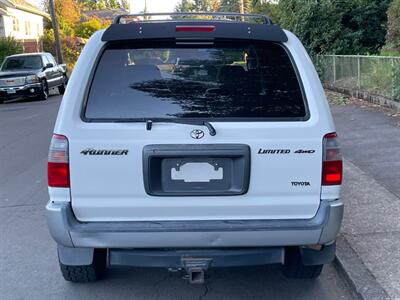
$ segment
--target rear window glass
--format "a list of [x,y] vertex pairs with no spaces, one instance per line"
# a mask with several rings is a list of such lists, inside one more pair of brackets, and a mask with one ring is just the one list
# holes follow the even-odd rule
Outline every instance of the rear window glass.
[[117,120],[135,120],[177,118],[205,118],[209,119],[220,118],[287,118],[301,119],[306,116],[306,110],[299,82],[295,70],[285,49],[277,43],[217,42],[212,44],[196,45],[161,42],[156,45],[152,44],[113,46],[105,50],[100,59],[93,78],[88,97],[85,113],[86,119]]

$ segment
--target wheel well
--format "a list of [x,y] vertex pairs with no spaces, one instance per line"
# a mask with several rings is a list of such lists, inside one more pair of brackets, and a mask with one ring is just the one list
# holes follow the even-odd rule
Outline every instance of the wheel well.
[[47,79],[46,78],[42,78],[41,81],[41,82],[46,84],[46,88],[47,92],[49,91],[49,87],[47,81]]

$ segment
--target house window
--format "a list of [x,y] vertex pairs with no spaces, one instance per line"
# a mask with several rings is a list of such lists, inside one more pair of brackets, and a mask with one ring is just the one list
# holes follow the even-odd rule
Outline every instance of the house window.
[[13,30],[14,32],[18,32],[19,30],[19,20],[17,18],[13,18]]
[[27,21],[25,23],[25,34],[27,35],[31,35],[31,30],[30,23],[31,22]]

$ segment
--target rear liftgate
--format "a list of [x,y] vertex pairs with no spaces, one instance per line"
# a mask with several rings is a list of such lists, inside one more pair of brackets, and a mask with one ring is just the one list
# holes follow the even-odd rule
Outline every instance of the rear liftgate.
[[[248,145],[236,144],[204,144],[200,145],[174,144],[172,145],[146,145],[143,150],[143,176],[146,193],[155,196],[216,196],[245,194],[249,188],[250,166],[250,149]],[[288,40],[282,29],[272,23],[268,17],[256,15],[206,13],[201,15],[210,16],[217,21],[181,20],[167,22],[161,26],[158,22],[136,22],[143,15],[130,15],[118,17],[102,37],[103,42],[139,39],[166,38],[175,38],[179,41],[187,39],[192,40],[195,32],[199,39],[238,38],[284,42]],[[210,249],[192,250],[164,250],[144,249],[140,250],[110,249],[110,265],[122,265],[164,267],[180,270],[186,270],[190,283],[204,283],[204,272],[210,267],[220,267],[254,265],[274,263],[283,263],[284,247],[269,247],[267,248]],[[222,18],[232,21],[242,21],[246,18],[261,19],[262,23],[254,24],[243,22],[221,22]],[[172,14],[176,17],[190,18],[193,14]],[[160,16],[166,14],[147,14]],[[128,21],[131,17],[133,22]]]

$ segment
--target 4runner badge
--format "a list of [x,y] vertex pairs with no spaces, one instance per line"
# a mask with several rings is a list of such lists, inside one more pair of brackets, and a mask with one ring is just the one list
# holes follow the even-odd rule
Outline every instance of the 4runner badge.
[[98,150],[96,149],[89,148],[82,150],[80,153],[84,155],[128,155],[128,150],[124,149],[113,149],[109,150],[105,149]]
[[190,136],[194,139],[200,139],[204,137],[204,132],[203,130],[195,129],[197,130],[192,130],[190,134]]

